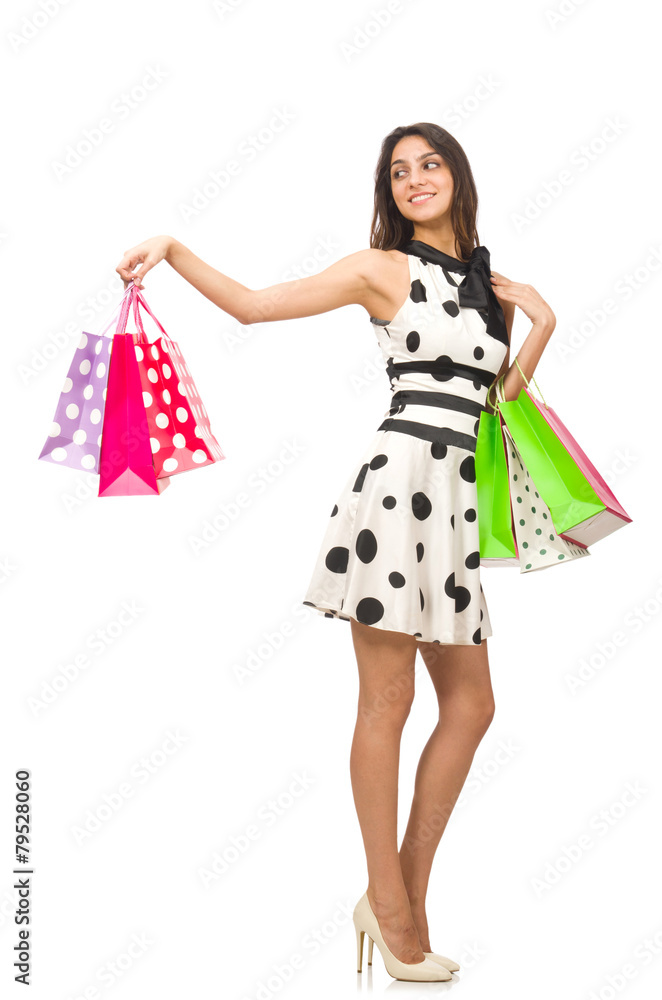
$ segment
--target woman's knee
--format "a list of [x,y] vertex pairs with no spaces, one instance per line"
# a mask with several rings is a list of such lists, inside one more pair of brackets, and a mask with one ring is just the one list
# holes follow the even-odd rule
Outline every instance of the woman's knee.
[[369,685],[362,685],[359,694],[359,715],[365,722],[394,726],[403,726],[410,713],[414,697],[414,681],[413,674],[408,670],[391,677],[390,681],[379,686]]
[[448,721],[461,726],[463,730],[469,729],[475,732],[477,736],[482,737],[492,723],[496,708],[493,693],[491,689],[470,695],[465,695],[445,700],[440,707],[440,720],[442,724]]

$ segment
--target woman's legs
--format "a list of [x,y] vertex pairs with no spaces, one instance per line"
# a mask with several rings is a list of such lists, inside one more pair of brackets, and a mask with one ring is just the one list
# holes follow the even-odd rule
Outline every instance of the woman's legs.
[[489,670],[487,638],[479,645],[443,645],[421,642],[417,643],[435,688],[439,705],[439,721],[422,752],[417,771],[411,812],[399,854],[404,883],[406,887],[412,913],[423,951],[431,951],[425,907],[425,898],[434,854],[468,773],[476,750],[493,717],[494,701]]
[[[367,895],[387,946],[403,962],[414,963],[424,961],[424,956],[411,911],[397,847],[397,813],[398,773],[401,733],[410,710],[414,694],[414,674],[417,645],[415,638],[406,634],[367,626],[351,618],[351,629],[359,672],[359,693],[357,719],[350,755],[350,769],[354,799],[366,854],[369,881]],[[420,865],[413,872],[418,877]]]

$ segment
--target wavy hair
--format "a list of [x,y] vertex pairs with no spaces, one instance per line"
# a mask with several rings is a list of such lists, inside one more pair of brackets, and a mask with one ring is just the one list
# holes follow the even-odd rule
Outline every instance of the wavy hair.
[[395,146],[404,136],[421,135],[447,164],[452,174],[454,191],[451,209],[451,223],[463,260],[467,260],[475,246],[480,245],[476,224],[478,197],[475,183],[468,159],[462,147],[448,131],[434,123],[420,122],[406,126],[398,126],[384,138],[375,172],[374,209],[370,233],[370,247],[384,250],[399,249],[413,238],[414,223],[403,216],[394,202],[391,186],[390,171],[391,156]]

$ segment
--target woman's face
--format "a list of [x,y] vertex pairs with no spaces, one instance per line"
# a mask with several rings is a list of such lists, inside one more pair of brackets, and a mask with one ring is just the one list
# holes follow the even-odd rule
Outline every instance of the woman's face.
[[[450,169],[441,155],[435,151],[420,134],[403,137],[395,146],[391,155],[390,178],[394,202],[403,216],[417,224],[431,223],[450,212],[453,195],[453,181]],[[427,197],[416,198],[419,194]]]

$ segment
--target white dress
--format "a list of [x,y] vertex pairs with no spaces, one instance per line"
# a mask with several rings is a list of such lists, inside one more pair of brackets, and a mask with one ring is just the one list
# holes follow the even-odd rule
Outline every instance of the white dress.
[[485,407],[486,394],[505,357],[509,343],[503,313],[489,281],[489,250],[477,246],[465,263],[415,239],[402,248],[408,255],[411,286],[406,300],[391,321],[369,317],[384,356],[392,394],[389,408],[334,504],[303,602],[326,616],[348,621],[350,617],[376,628],[411,634],[419,640],[447,644],[478,644],[493,632],[481,583],[475,466],[474,460],[480,414]]

